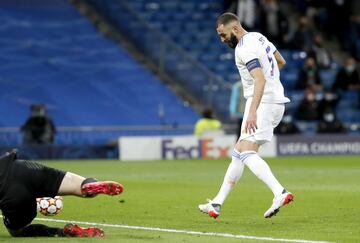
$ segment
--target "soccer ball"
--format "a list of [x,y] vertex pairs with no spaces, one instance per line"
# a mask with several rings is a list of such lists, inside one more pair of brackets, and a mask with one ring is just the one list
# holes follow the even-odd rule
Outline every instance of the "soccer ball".
[[55,196],[54,198],[50,197],[46,197],[38,198],[36,199],[37,205],[37,211],[46,216],[52,216],[56,215],[62,210],[63,206],[63,201],[61,196]]

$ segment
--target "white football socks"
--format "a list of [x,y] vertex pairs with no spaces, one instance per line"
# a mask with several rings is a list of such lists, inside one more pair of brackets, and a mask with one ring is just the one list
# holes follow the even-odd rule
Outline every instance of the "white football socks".
[[223,204],[223,203],[229,194],[232,189],[236,184],[242,175],[243,173],[245,163],[249,169],[261,180],[269,187],[275,196],[280,195],[284,189],[282,185],[278,181],[273,174],[270,168],[266,162],[259,156],[257,152],[253,151],[246,151],[241,153],[234,148],[232,155],[232,160],[228,168],[226,173],[221,187],[217,195],[212,201],[217,204]]
[[228,168],[224,178],[223,183],[218,193],[214,199],[213,200],[214,203],[219,204],[223,204],[223,203],[228,195],[232,189],[236,184],[242,175],[244,168],[244,163],[241,161],[240,156],[240,152],[234,149],[232,156],[232,160]]
[[271,171],[271,170],[266,162],[259,156],[257,152],[253,151],[245,151],[240,154],[240,158],[243,163],[246,164],[249,169],[261,180],[270,188],[274,195],[275,196],[280,195],[284,189],[282,185],[280,184]]

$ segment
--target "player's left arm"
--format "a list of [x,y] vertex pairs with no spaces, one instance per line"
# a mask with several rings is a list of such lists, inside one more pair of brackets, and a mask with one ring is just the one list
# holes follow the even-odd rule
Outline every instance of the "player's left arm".
[[245,124],[245,129],[246,133],[250,133],[254,132],[257,128],[257,121],[256,123],[257,117],[257,110],[261,101],[264,92],[265,82],[266,81],[261,67],[257,67],[250,70],[251,75],[254,80],[254,91],[252,100],[249,111],[248,118]]
[[277,62],[277,64],[280,71],[286,64],[286,61],[278,50],[276,50],[273,54]]

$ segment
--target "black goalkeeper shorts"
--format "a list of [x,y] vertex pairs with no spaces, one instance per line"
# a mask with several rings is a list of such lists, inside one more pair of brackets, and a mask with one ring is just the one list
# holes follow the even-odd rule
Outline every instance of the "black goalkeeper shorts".
[[13,230],[21,229],[31,223],[36,216],[37,212],[36,198],[41,197],[53,197],[57,195],[60,186],[66,172],[45,166],[39,163],[20,160],[16,160],[11,163],[7,169],[6,178],[0,192],[0,205],[3,215],[4,223],[7,228]]

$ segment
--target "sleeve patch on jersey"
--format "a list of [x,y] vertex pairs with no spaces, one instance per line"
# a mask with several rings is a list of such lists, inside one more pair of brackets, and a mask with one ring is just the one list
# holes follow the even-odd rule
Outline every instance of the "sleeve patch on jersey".
[[259,67],[260,69],[261,67],[259,60],[256,58],[246,63],[246,66],[249,72],[254,69]]

